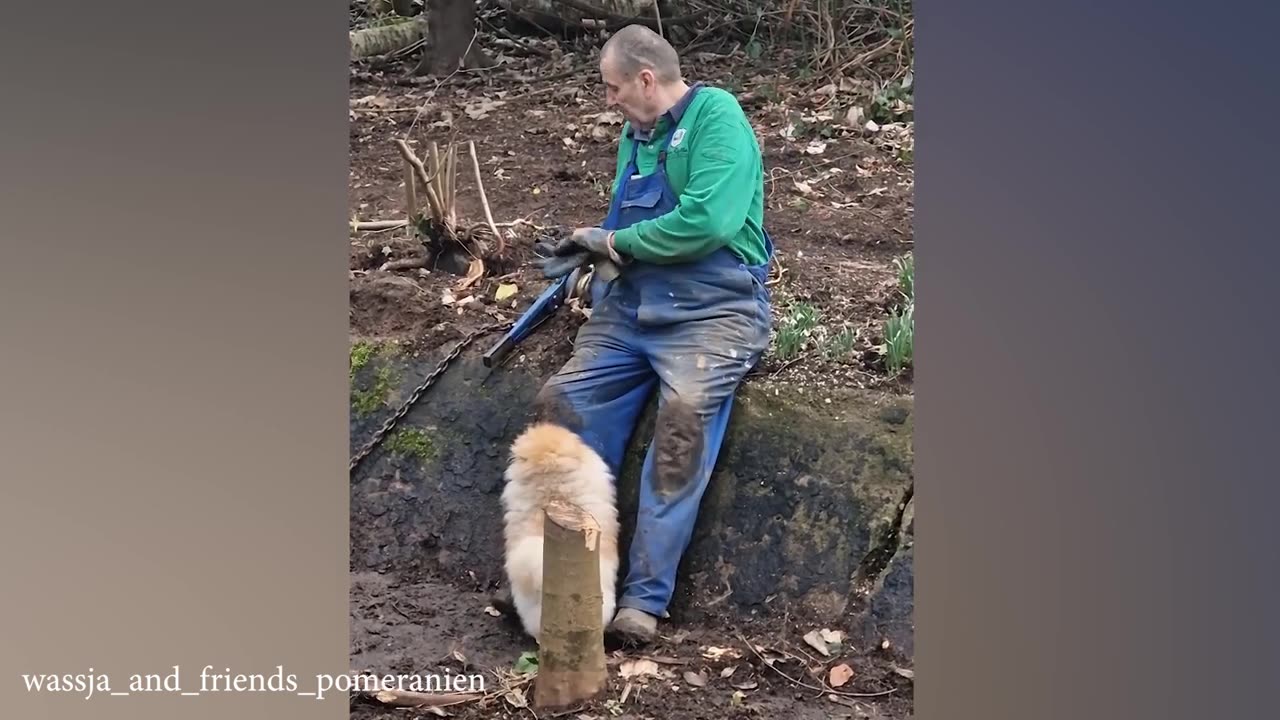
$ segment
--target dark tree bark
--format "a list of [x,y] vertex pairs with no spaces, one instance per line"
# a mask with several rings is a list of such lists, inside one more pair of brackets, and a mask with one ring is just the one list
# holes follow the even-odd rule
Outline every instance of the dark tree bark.
[[473,41],[475,34],[475,0],[428,0],[427,6],[428,26],[428,45],[415,69],[416,75],[447,75],[462,67],[470,69],[488,67],[494,64]]

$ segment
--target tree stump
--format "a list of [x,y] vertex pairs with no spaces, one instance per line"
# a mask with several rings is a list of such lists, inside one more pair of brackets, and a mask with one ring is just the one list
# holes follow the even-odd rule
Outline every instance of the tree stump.
[[543,568],[543,588],[539,666],[535,684],[535,705],[540,708],[563,708],[591,699],[604,689],[607,679],[602,616],[603,602],[600,578],[599,555],[600,532],[597,522],[581,508],[558,501],[549,504],[545,512]]

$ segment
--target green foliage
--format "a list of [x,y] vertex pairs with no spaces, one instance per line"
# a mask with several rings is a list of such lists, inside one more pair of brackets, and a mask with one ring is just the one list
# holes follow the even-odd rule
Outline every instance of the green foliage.
[[776,351],[779,359],[788,360],[799,354],[806,344],[819,322],[819,312],[811,305],[807,303],[797,303],[792,305],[789,312],[783,319],[777,332],[776,343]]
[[537,672],[539,660],[537,651],[526,651],[519,656],[514,665],[515,672],[522,674],[533,674]]
[[890,83],[882,87],[873,97],[868,114],[871,119],[880,124],[902,121],[912,121],[914,116],[913,76],[912,72],[907,72],[902,80]]
[[903,301],[891,311],[883,326],[885,341],[879,350],[884,356],[887,370],[895,376],[913,364],[914,338],[914,262],[912,254],[895,259],[894,264],[898,271],[898,285]]

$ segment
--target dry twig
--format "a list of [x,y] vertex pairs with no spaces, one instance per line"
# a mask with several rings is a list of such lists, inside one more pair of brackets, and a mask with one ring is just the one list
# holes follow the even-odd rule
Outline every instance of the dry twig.
[[484,214],[489,227],[497,242],[497,254],[502,255],[505,249],[505,242],[503,237],[494,222],[483,184],[482,177],[476,152],[474,142],[469,141],[469,149],[478,190],[480,197]]

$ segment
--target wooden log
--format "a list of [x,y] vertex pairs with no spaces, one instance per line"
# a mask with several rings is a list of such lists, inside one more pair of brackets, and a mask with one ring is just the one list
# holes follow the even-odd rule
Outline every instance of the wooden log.
[[427,29],[427,20],[421,16],[404,21],[371,27],[349,32],[350,56],[353,60],[394,52],[405,48],[422,39]]
[[607,680],[599,560],[600,529],[595,520],[580,508],[563,502],[552,502],[545,511],[543,569],[543,592],[538,673],[535,682],[535,706],[539,708],[564,708],[592,699],[605,689]]

